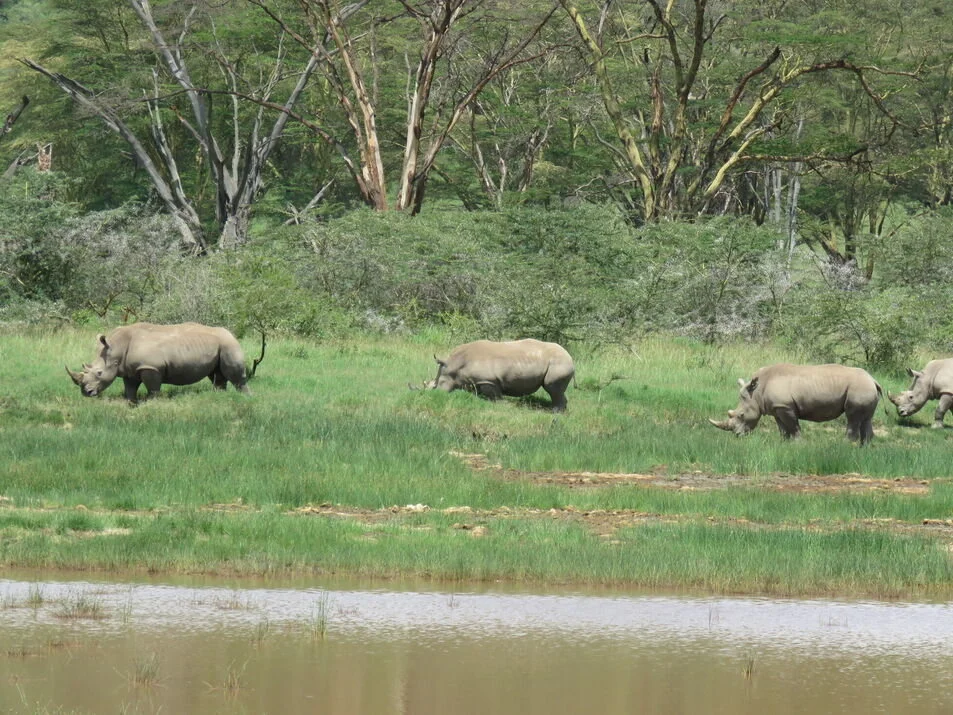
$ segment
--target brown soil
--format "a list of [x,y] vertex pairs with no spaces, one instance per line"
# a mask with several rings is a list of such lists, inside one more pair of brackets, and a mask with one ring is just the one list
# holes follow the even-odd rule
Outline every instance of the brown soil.
[[[708,474],[700,472],[672,475],[661,473],[652,474],[577,472],[528,472],[503,468],[488,462],[485,455],[454,452],[456,456],[476,471],[485,472],[505,480],[525,480],[537,484],[554,484],[581,489],[592,489],[621,484],[676,490],[709,490],[745,486],[791,493],[890,492],[915,495],[928,493],[931,482],[909,478],[875,479],[855,474],[835,475],[804,475],[778,474],[756,477]],[[469,531],[473,537],[484,536],[493,520],[504,518],[549,519],[580,523],[600,537],[611,540],[619,529],[654,523],[685,523],[699,520],[698,516],[657,514],[630,510],[581,510],[571,506],[550,510],[502,507],[488,510],[477,510],[465,505],[438,510],[422,504],[390,507],[378,510],[361,509],[329,504],[294,509],[293,514],[355,519],[363,523],[381,523],[424,511],[434,511],[459,517],[453,527]],[[953,520],[925,520],[919,525],[887,519],[867,519],[845,524],[809,525],[808,529],[829,530],[848,528],[882,529],[902,533],[929,534],[950,542],[953,551]],[[708,517],[705,522],[760,529],[805,528],[801,525],[793,526],[758,524],[743,519]]]
[[909,478],[883,479],[868,478],[858,474],[830,475],[810,475],[776,474],[755,477],[734,475],[717,475],[698,471],[671,475],[662,467],[652,473],[555,472],[535,472],[507,469],[488,462],[485,455],[451,452],[475,471],[488,472],[506,480],[527,481],[537,484],[551,484],[574,488],[595,488],[628,484],[676,490],[710,490],[741,486],[755,486],[759,488],[784,492],[812,493],[881,491],[908,494],[928,494],[929,481]]
[[[473,537],[488,535],[493,520],[510,518],[527,519],[549,519],[579,523],[602,538],[613,539],[618,529],[650,524],[671,523],[687,523],[700,520],[697,516],[667,515],[631,510],[580,510],[570,506],[559,509],[501,508],[481,510],[465,506],[436,510],[424,505],[393,506],[385,509],[374,510],[327,504],[310,505],[293,510],[290,514],[353,519],[365,524],[377,524],[394,521],[411,514],[426,511],[453,515],[459,519],[452,527],[469,532]],[[926,519],[917,524],[887,519],[864,519],[845,524],[812,524],[806,528],[819,531],[831,531],[847,528],[860,528],[914,534],[930,535],[949,542],[953,552],[953,520]],[[757,529],[782,529],[791,528],[804,529],[802,525],[773,525],[761,524],[738,518],[721,518],[710,517],[702,519],[705,523],[728,525]]]
[[[669,474],[661,467],[653,473],[537,472],[506,469],[497,464],[491,464],[483,454],[451,452],[473,470],[501,479],[563,486],[572,489],[594,489],[622,485],[661,489],[699,491],[751,486],[759,489],[790,493],[890,492],[908,495],[927,495],[932,481],[909,478],[881,479],[864,477],[858,474],[823,475],[774,474],[761,476],[719,475],[700,472]],[[468,532],[474,537],[486,536],[494,520],[510,518],[559,520],[579,523],[601,537],[612,540],[619,529],[655,523],[685,523],[700,521],[757,529],[806,528],[802,525],[773,525],[757,523],[738,518],[699,517],[695,515],[668,515],[630,510],[581,510],[571,506],[550,510],[506,507],[484,510],[461,506],[437,510],[422,504],[370,509],[326,503],[301,507],[290,511],[288,515],[352,519],[368,525],[397,521],[416,513],[431,511],[455,516],[453,527]],[[808,525],[807,529],[826,530],[857,528],[888,530],[898,533],[928,534],[948,542],[953,552],[953,519],[925,519],[920,523],[901,522],[890,519],[865,519],[846,523]],[[207,510],[239,512],[256,509],[240,501],[207,505]],[[13,507],[12,501],[0,495],[0,507]],[[72,508],[85,510],[84,505]]]

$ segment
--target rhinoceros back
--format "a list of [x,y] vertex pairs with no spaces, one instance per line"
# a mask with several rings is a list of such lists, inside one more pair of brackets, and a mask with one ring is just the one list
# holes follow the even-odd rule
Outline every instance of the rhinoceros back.
[[924,369],[924,375],[928,380],[930,387],[930,397],[935,400],[944,394],[953,394],[953,358],[931,360]]
[[791,406],[795,407],[800,417],[810,421],[825,421],[834,419],[852,406],[872,403],[876,405],[879,398],[878,384],[864,369],[836,364],[814,365],[795,365],[783,363],[763,368],[756,373],[759,379],[757,391],[765,413],[769,413],[778,408]]
[[218,372],[235,384],[244,384],[246,379],[243,352],[238,342],[227,329],[192,323],[169,325],[159,325],[147,323],[140,323],[116,329],[109,337],[111,349],[122,351],[123,357],[120,366],[120,375],[131,376],[144,369],[152,369],[161,373],[163,383],[178,385],[192,384]]
[[531,394],[545,385],[562,380],[568,381],[575,374],[572,358],[566,350],[557,344],[530,339],[514,341],[498,342],[481,340],[459,346],[450,356],[447,361],[448,368],[456,373],[460,382],[476,384],[483,382],[491,382],[500,386],[505,395],[520,396]]

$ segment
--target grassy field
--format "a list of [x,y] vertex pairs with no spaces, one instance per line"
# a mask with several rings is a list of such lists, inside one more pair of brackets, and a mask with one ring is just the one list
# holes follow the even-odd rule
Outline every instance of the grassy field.
[[[120,380],[100,398],[84,399],[63,370],[92,359],[96,329],[0,333],[0,564],[23,567],[257,574],[334,572],[460,580],[488,579],[697,588],[716,592],[904,597],[953,594],[953,444],[950,430],[929,430],[934,402],[903,426],[879,409],[872,447],[861,449],[846,441],[843,422],[805,425],[799,441],[783,442],[770,418],[743,440],[708,425],[736,403],[737,379],[772,361],[799,359],[770,346],[713,347],[669,339],[651,339],[627,349],[574,350],[578,384],[569,390],[568,413],[552,415],[545,396],[491,403],[465,393],[411,392],[406,385],[434,376],[433,353],[446,354],[453,342],[437,331],[409,337],[359,338],[320,344],[288,339],[272,340],[249,397],[213,391],[211,384],[163,388],[162,397],[133,408],[124,403]],[[886,389],[905,389],[900,376],[876,374]],[[243,341],[248,355],[257,354],[254,335]]]

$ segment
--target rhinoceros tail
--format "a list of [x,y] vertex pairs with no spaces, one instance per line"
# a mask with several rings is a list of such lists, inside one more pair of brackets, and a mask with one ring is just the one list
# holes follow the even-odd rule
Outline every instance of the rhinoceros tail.
[[889,417],[889,413],[888,409],[886,405],[885,393],[881,385],[875,381],[875,385],[878,393],[879,398],[884,409],[885,415]]
[[264,358],[266,346],[266,335],[264,329],[261,332],[261,352],[259,357],[253,360],[252,366],[248,377],[250,379],[254,377],[258,366]]

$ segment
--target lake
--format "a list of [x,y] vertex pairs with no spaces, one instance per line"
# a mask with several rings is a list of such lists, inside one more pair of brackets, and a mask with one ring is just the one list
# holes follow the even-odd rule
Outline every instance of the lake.
[[443,714],[664,713],[953,713],[953,607],[949,604],[719,597],[585,589],[525,589],[497,584],[460,586],[353,580],[142,579],[123,581],[6,571],[0,577],[0,713],[323,713],[331,715]]

